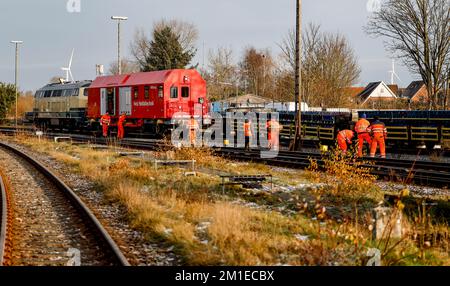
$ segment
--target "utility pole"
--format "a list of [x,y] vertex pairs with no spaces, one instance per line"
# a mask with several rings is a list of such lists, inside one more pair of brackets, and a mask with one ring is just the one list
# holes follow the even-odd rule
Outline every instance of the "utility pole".
[[263,71],[263,81],[262,92],[262,96],[266,97],[265,96],[265,92],[266,84],[265,85],[266,77],[266,55],[264,54],[262,54]]
[[118,16],[112,16],[111,19],[113,20],[117,20],[118,22],[118,74],[120,75],[122,74],[121,59],[121,47],[120,43],[121,39],[121,21],[125,21],[128,20],[128,17]]
[[11,43],[15,45],[15,126],[17,129],[18,125],[18,76],[19,58],[19,50],[18,46],[24,42],[22,41],[11,41]]
[[444,91],[443,106],[443,110],[447,110],[449,96],[450,86],[450,66],[448,66],[447,69],[445,78]]
[[295,127],[295,136],[293,141],[290,147],[291,151],[299,150],[302,146],[302,120],[301,116],[302,96],[302,89],[301,82],[302,76],[301,77],[302,64],[302,20],[301,22],[302,15],[302,0],[297,0],[296,15],[296,64],[295,87],[295,110],[296,114]]

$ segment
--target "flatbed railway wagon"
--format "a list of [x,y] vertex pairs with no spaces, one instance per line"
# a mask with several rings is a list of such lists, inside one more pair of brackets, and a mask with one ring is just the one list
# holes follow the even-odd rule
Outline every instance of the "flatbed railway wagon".
[[393,110],[391,111],[358,111],[359,115],[366,114],[369,121],[373,120],[375,116],[379,117],[381,121],[385,123],[388,133],[387,144],[399,148],[403,146],[418,147],[432,149],[450,148],[450,111],[415,111]]
[[[337,112],[317,111],[311,112],[307,112],[302,112],[302,136],[303,140],[311,142],[314,145],[334,145],[339,131],[353,127],[352,116],[351,112]],[[259,134],[262,131],[258,128],[261,126],[265,127],[267,119],[268,120],[273,112],[277,113],[279,121],[283,128],[280,134],[280,140],[283,142],[289,142],[295,138],[295,112],[278,112],[270,109],[258,108],[246,108],[241,109],[230,109],[221,114],[227,119],[236,112],[240,112],[247,116],[247,112],[253,112],[256,116],[257,122],[253,122],[257,128],[256,132]],[[243,125],[238,125],[236,119],[234,122],[234,129],[235,141],[236,139],[236,134],[243,133]],[[225,127],[226,119],[224,122],[224,130],[228,130]],[[225,140],[227,134],[223,134]],[[265,113],[265,116],[259,116],[264,113]],[[265,122],[260,122],[264,118]],[[265,129],[263,133],[268,132]]]
[[100,117],[108,111],[112,119],[111,127],[116,128],[118,117],[123,113],[127,114],[126,130],[131,131],[161,135],[167,134],[173,127],[173,119],[183,117],[189,118],[193,115],[197,118],[204,117],[209,113],[206,95],[206,82],[196,70],[166,70],[164,71],[146,72],[122,75],[106,76],[99,77],[94,80],[89,89],[88,104],[88,110],[87,114],[91,127],[95,130],[100,130]]
[[[302,121],[302,138],[307,141],[319,143],[325,145],[333,145],[335,144],[338,132],[345,129],[351,129],[353,125],[352,120],[352,114],[348,112],[311,111],[301,113]],[[295,112],[280,112],[280,122],[283,126],[283,129],[280,135],[282,140],[292,140],[295,136]]]

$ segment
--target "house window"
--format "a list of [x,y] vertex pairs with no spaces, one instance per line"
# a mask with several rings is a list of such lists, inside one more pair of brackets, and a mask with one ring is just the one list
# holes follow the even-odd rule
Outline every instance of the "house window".
[[383,87],[380,92],[383,94],[385,90],[384,89]]
[[138,88],[139,87],[134,87],[134,93],[133,91],[134,97],[134,99],[137,100],[138,98],[139,93]]
[[149,99],[150,97],[150,87],[149,86],[145,86],[145,99]]
[[173,86],[172,88],[171,86],[171,89],[170,98],[174,99],[178,98],[178,87]]
[[182,92],[182,98],[189,98],[190,94],[189,93],[189,87],[182,87],[181,94]]

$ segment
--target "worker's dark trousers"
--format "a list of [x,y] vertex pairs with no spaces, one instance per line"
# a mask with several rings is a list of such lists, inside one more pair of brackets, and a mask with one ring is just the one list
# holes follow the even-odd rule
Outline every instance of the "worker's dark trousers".
[[246,150],[250,150],[250,143],[251,137],[247,136],[245,136],[245,148]]

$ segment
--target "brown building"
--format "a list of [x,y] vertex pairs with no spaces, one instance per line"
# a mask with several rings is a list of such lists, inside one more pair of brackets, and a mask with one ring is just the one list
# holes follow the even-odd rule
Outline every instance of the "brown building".
[[387,85],[392,92],[398,97],[400,97],[401,96],[401,92],[399,86],[397,85]]
[[425,103],[429,101],[429,99],[428,92],[426,86],[423,81],[414,81],[405,89],[402,95],[403,98],[407,98],[411,102],[420,103],[418,102]]
[[363,90],[364,92],[365,87],[345,87],[347,88],[343,88],[342,91],[344,97],[348,98],[349,102],[353,105],[358,104],[357,97]]

